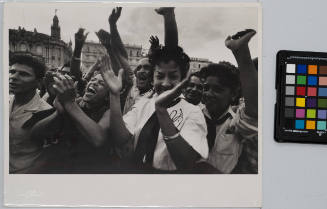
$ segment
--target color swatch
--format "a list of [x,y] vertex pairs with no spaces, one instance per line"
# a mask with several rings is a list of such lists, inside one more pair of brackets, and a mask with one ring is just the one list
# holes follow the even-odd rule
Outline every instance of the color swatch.
[[284,106],[285,128],[295,129],[296,130],[309,130],[326,131],[327,101],[327,65],[286,63],[285,78]]

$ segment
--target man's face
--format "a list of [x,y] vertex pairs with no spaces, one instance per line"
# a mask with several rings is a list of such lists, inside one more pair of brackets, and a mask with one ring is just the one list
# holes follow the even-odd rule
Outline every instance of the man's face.
[[150,78],[151,71],[151,67],[148,63],[148,65],[142,65],[141,69],[136,72],[136,87],[141,91],[146,91],[150,89],[151,87],[151,76]]
[[95,104],[100,103],[102,104],[106,97],[108,97],[108,90],[102,77],[101,74],[97,74],[99,75],[94,76],[87,84],[85,92],[83,96],[83,101],[91,104]]
[[162,62],[155,66],[154,76],[153,80],[153,84],[155,92],[159,95],[163,92],[171,89],[181,82],[181,72],[179,67],[174,61],[170,61],[166,63]]
[[236,96],[235,93],[233,93],[231,89],[227,87],[222,85],[220,81],[220,78],[213,76],[208,76],[205,81],[204,86],[203,97],[203,101],[207,108],[209,110],[217,112],[222,112],[226,110],[229,107]]
[[37,79],[33,69],[27,65],[21,64],[16,63],[11,66],[9,72],[9,91],[14,94],[20,94],[28,92],[36,89],[38,85],[38,79]]
[[203,88],[203,86],[201,81],[199,77],[195,76],[191,76],[191,77],[185,89],[184,94],[185,97],[187,101],[195,105],[199,104],[202,98]]

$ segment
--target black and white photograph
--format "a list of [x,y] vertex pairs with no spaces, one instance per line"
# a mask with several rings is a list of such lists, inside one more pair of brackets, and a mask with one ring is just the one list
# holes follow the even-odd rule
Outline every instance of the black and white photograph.
[[[35,181],[52,183],[67,182],[68,187],[80,183],[74,190],[88,184],[105,186],[114,181],[118,189],[111,184],[109,193],[122,194],[125,188],[133,187],[129,192],[150,187],[156,191],[152,195],[163,193],[168,188],[178,188],[177,193],[191,189],[185,186],[188,182],[203,189],[224,182],[225,187],[216,192],[219,197],[211,202],[205,200],[216,197],[212,195],[194,202],[195,206],[211,206],[216,203],[226,206],[261,206],[261,139],[260,126],[261,25],[261,9],[259,4],[195,4],[159,4],[121,4],[97,2],[89,3],[49,3],[7,3],[5,9],[4,46],[4,91],[8,98],[5,111],[8,120],[5,147],[5,169],[6,189],[18,193],[5,201],[14,205],[35,204],[44,205],[97,205],[96,198],[101,199],[99,206],[120,206],[119,201],[104,200],[106,195],[93,196],[95,201],[81,198],[80,202],[65,196],[72,201],[58,200],[42,197],[50,195],[53,191],[43,193],[39,185],[35,189],[31,199],[24,197],[16,201],[20,189],[11,189],[26,183],[29,178]],[[175,197],[167,200],[166,206],[185,204],[185,199],[176,202]],[[127,199],[135,206],[145,205],[144,201],[135,201],[135,196]],[[55,192],[61,185],[53,186]],[[148,204],[160,204],[162,200]],[[165,189],[159,190],[163,183]],[[215,182],[207,182],[209,178]],[[197,195],[202,192],[198,188]]]

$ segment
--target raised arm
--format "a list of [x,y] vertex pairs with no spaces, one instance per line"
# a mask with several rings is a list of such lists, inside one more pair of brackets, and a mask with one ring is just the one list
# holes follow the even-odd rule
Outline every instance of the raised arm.
[[74,49],[73,56],[71,60],[71,67],[70,72],[71,70],[71,75],[75,77],[78,82],[80,82],[82,78],[82,73],[80,68],[81,60],[80,61],[83,46],[88,35],[88,33],[83,34],[85,29],[81,28],[80,27],[77,33],[75,33],[75,44]]
[[75,101],[75,95],[74,82],[70,77],[66,75],[67,76],[61,76],[55,80],[56,82],[55,88],[57,92],[59,101],[64,108],[66,113],[73,121],[75,125],[84,137],[84,138],[97,147],[102,145],[108,137],[109,122],[108,119],[106,124],[104,120],[101,120],[98,124],[90,118],[83,112],[79,106]]
[[171,90],[167,90],[159,95],[155,103],[155,107],[160,126],[162,133],[167,139],[165,140],[167,148],[175,164],[178,169],[192,169],[199,158],[200,160],[200,154],[196,151],[193,148],[179,133],[168,113],[167,109],[171,102],[177,98],[181,94],[182,90],[185,86],[190,76],[190,72],[187,77],[179,84]]
[[249,29],[239,32],[232,36],[227,37],[225,43],[226,47],[230,49],[234,55],[239,67],[240,73],[240,77],[242,86],[242,90],[245,100],[245,113],[249,116],[257,118],[258,112],[258,74],[254,64],[252,60],[248,44],[251,39],[256,33],[253,29]]
[[172,7],[162,7],[160,8],[155,10],[156,12],[164,17],[164,21],[165,37],[165,46],[170,47],[174,47],[178,46],[178,34],[177,25],[175,17],[174,8]]
[[108,54],[109,54],[111,62],[111,66],[114,72],[117,73],[118,73],[119,69],[121,69],[121,67],[118,59],[116,55],[113,50],[111,43],[111,37],[110,33],[102,29],[100,29],[96,34],[98,37],[101,43],[106,49]]
[[108,20],[110,27],[110,31],[112,40],[112,44],[114,48],[115,47],[123,57],[128,58],[128,54],[124,46],[118,31],[117,26],[117,22],[121,14],[122,8],[123,7],[115,7],[117,8],[113,9],[111,14],[108,19]]
[[132,136],[126,127],[123,120],[120,102],[120,92],[122,88],[122,82],[123,68],[119,72],[117,77],[110,67],[110,60],[108,56],[104,56],[102,60],[102,64],[100,68],[101,74],[108,87],[110,91],[110,115],[109,119],[110,127],[110,134],[117,145],[119,146],[123,145],[130,140]]

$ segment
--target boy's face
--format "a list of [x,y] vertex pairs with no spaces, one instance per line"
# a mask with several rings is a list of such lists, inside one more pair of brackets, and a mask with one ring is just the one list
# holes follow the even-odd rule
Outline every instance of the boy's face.
[[153,81],[153,84],[155,92],[159,95],[163,92],[170,89],[174,88],[177,84],[181,82],[181,72],[179,67],[175,62],[171,60],[172,61],[166,62],[168,63],[162,62],[155,66]]
[[24,64],[20,64],[16,63],[11,66],[9,72],[9,91],[14,94],[20,94],[28,92],[36,89],[38,85],[39,82],[35,75],[34,71],[31,67]]
[[187,101],[195,105],[199,104],[202,98],[203,88],[203,87],[202,83],[199,77],[195,76],[191,76],[191,77],[188,83],[186,88],[185,89],[184,95]]
[[98,74],[92,78],[87,84],[85,92],[83,96],[83,101],[91,104],[102,103],[107,96],[108,90],[105,85],[105,83],[101,75],[102,74]]
[[236,97],[235,93],[228,87],[227,86],[223,86],[220,81],[220,78],[213,76],[208,76],[205,81],[204,86],[203,97],[203,101],[207,108],[209,110],[217,112],[222,112],[226,110],[230,106],[232,102]]

